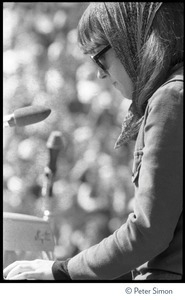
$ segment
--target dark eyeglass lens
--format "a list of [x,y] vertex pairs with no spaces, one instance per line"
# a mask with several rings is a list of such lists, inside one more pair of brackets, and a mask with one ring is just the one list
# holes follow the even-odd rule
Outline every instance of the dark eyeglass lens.
[[104,57],[103,55],[112,47],[109,45],[107,46],[98,53],[96,55],[92,56],[91,57],[94,62],[102,69],[106,72],[106,69],[103,64],[104,62]]

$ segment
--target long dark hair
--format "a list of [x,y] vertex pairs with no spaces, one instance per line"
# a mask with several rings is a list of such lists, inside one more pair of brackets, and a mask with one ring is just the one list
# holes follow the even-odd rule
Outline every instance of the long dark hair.
[[[147,101],[161,84],[164,83],[172,71],[174,67],[183,61],[183,50],[184,6],[183,2],[164,2],[158,10],[153,20],[153,22],[143,46],[137,54],[137,59],[138,63],[137,68],[137,79],[135,83],[135,88],[132,101],[136,100],[139,108],[138,114],[142,115]],[[108,37],[106,36],[99,19],[96,15],[95,11],[93,12],[90,6],[89,6],[84,13],[78,25],[78,40],[84,54],[89,54],[95,51],[98,46],[109,44]],[[126,55],[124,52],[122,55]]]

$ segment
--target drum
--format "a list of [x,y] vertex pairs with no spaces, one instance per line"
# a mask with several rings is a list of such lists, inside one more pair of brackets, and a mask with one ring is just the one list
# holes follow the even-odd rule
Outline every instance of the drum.
[[3,268],[4,268],[11,263],[17,260],[30,260],[38,258],[45,259],[54,260],[54,238],[50,226],[49,222],[39,217],[22,214],[12,213],[8,212],[4,212],[3,215]]

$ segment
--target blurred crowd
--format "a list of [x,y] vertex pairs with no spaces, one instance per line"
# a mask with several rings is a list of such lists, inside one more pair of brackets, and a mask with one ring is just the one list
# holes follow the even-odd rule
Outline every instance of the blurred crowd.
[[56,242],[55,255],[61,259],[71,256],[103,239],[122,225],[131,209],[133,193],[131,174],[133,154],[133,145],[124,146],[118,150],[114,150],[114,145],[121,129],[121,124],[129,104],[107,83],[96,80],[96,68],[90,60],[81,53],[77,43],[77,23],[89,2],[24,2],[4,2],[3,15],[3,115],[11,114],[15,109],[31,105],[41,105],[51,108],[52,112],[47,119],[39,123],[23,127],[5,128],[3,134],[3,197],[3,211],[38,216],[42,216],[42,205],[43,201],[41,192],[43,184],[44,169],[48,162],[48,150],[46,146],[47,141],[52,131],[61,131],[63,144],[57,162],[57,170],[53,187],[53,196],[51,200],[52,220],[52,227]]

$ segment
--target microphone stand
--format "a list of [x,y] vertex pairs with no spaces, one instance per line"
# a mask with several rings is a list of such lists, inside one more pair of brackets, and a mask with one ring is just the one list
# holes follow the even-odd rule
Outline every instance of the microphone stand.
[[52,195],[53,183],[54,175],[50,168],[47,165],[44,170],[44,180],[42,189],[43,207],[43,219],[47,221],[51,218],[51,207]]

